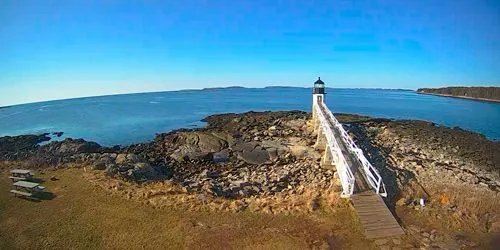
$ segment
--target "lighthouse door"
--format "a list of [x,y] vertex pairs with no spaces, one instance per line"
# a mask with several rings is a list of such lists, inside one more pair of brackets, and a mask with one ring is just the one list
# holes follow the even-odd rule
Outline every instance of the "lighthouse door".
[[322,103],[323,102],[322,98],[324,97],[320,95],[317,96],[317,101],[318,103]]

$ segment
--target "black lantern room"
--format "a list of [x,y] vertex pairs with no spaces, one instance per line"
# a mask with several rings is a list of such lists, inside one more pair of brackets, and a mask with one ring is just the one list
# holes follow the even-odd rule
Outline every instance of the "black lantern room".
[[325,84],[320,78],[319,76],[318,79],[314,84],[313,93],[314,94],[325,94]]

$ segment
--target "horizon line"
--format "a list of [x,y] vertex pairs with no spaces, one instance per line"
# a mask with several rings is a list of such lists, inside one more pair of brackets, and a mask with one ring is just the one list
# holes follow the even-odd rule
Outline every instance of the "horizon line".
[[[125,95],[144,94],[157,93],[172,92],[191,91],[205,91],[236,88],[251,89],[281,88],[304,88],[302,89],[313,88],[311,87],[292,86],[282,85],[270,85],[262,87],[249,87],[234,85],[235,86],[213,87],[198,88],[184,89],[177,89],[154,91],[145,91],[122,93],[114,93],[98,95],[80,96],[72,97],[57,99],[53,99],[37,101],[11,104],[0,106],[0,110],[1,109],[22,105],[41,103],[57,101],[74,100],[87,98],[102,97],[116,96]],[[356,89],[379,90],[386,90],[409,91],[414,91],[416,92],[420,89],[437,89],[453,87],[498,87],[496,86],[463,86],[457,85],[455,86],[440,87],[428,88],[419,88],[415,89],[403,88],[393,88],[371,87],[354,87],[350,88],[342,87],[326,87],[326,89]]]

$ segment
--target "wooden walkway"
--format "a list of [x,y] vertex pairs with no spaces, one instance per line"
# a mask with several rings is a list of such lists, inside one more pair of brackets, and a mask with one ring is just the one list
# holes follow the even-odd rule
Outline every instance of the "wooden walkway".
[[364,228],[366,237],[369,239],[382,237],[397,236],[404,234],[404,232],[380,196],[372,191],[368,191],[361,193],[353,194],[351,197],[356,211]]
[[[397,236],[404,234],[404,232],[380,196],[373,191],[371,186],[367,180],[367,178],[362,170],[362,166],[356,155],[350,152],[341,137],[339,130],[331,119],[327,119],[327,123],[331,130],[339,148],[355,178],[354,189],[354,193],[351,197],[355,209],[365,230],[365,236],[369,239],[382,237]],[[325,107],[321,106],[320,105],[321,112],[326,115]]]

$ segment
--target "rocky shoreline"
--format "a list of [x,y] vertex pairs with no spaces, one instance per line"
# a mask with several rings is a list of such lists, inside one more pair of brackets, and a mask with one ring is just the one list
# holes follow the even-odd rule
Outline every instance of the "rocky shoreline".
[[[195,129],[182,129],[166,133],[157,134],[153,141],[120,147],[103,147],[96,143],[78,139],[68,139],[50,142],[48,135],[28,135],[0,138],[0,162],[3,169],[19,167],[44,170],[70,167],[85,168],[89,181],[107,190],[155,206],[162,207],[171,205],[188,206],[195,209],[201,204],[215,210],[239,211],[245,209],[270,213],[307,213],[319,210],[328,210],[349,206],[348,200],[338,197],[341,189],[333,166],[325,167],[320,166],[321,153],[313,148],[317,136],[313,130],[309,113],[298,111],[281,112],[249,112],[241,114],[229,114],[213,115],[205,118],[208,127]],[[378,119],[355,115],[335,114],[370,161],[381,173],[389,193],[386,202],[393,211],[423,210],[416,200],[423,198],[426,202],[426,219],[435,220],[434,216],[455,218],[459,227],[475,226],[470,230],[481,230],[486,233],[500,230],[500,142],[489,140],[482,135],[457,128],[449,128],[422,121]]]
[[[216,195],[227,197],[248,196],[256,194],[278,192],[305,182],[322,183],[323,179],[333,179],[334,168],[321,173],[294,165],[318,165],[321,154],[312,148],[316,137],[309,122],[310,114],[299,111],[284,112],[250,112],[242,114],[211,115],[203,120],[208,124],[206,128],[194,129],[184,129],[158,134],[152,142],[135,144],[124,147],[103,147],[96,143],[78,139],[66,139],[62,141],[54,141],[42,146],[38,144],[51,140],[48,134],[0,137],[0,161],[21,161],[33,168],[60,167],[70,164],[84,165],[96,170],[105,170],[108,176],[139,182],[171,179],[190,190],[211,190]],[[467,183],[472,187],[496,192],[500,191],[500,142],[489,141],[482,135],[457,128],[442,127],[432,123],[420,121],[377,119],[354,115],[336,114],[372,163],[382,174],[387,175],[384,179],[394,195],[399,195],[398,190],[411,178],[419,178],[423,181],[437,181],[447,178],[453,183]],[[278,173],[276,178],[270,177],[274,172]],[[60,136],[62,131],[53,134]]]

